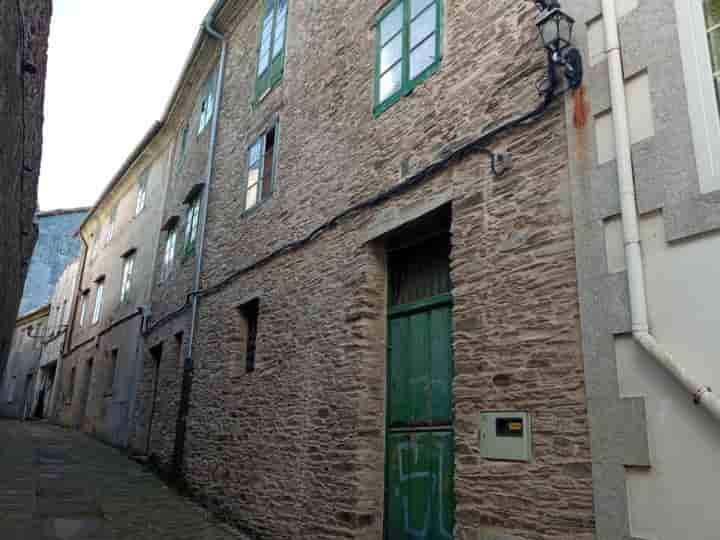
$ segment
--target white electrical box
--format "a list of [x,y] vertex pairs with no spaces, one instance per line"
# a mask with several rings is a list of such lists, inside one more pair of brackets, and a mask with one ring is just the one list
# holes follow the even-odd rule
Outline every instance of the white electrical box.
[[487,412],[481,414],[480,423],[480,449],[482,457],[493,460],[529,462],[532,456],[532,436],[530,416],[527,412],[511,412]]

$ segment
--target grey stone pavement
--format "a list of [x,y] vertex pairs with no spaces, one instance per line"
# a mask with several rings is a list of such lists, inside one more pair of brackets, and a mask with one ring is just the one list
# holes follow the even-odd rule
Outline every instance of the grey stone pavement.
[[175,540],[245,540],[244,536],[227,526],[217,522],[203,509],[170,489],[152,474],[120,452],[82,434],[44,423],[23,423],[0,419],[0,540]]

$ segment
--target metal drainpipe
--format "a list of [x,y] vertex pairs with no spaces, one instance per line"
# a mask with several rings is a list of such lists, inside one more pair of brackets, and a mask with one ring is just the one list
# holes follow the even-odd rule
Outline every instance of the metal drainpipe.
[[197,292],[199,292],[206,232],[208,206],[211,186],[214,174],[214,161],[219,120],[220,105],[222,94],[227,47],[225,36],[213,27],[214,20],[226,0],[217,0],[203,22],[203,29],[213,38],[221,42],[221,51],[215,89],[215,99],[208,154],[207,173],[201,212],[203,217],[198,242],[198,256],[193,285],[191,324],[185,363],[185,368],[193,368],[193,350],[198,316],[199,300]]
[[720,400],[709,387],[701,383],[688,373],[656,339],[650,332],[649,328],[643,255],[641,249],[637,204],[632,164],[631,147],[622,62],[618,32],[618,25],[615,0],[602,0],[602,5],[607,52],[615,139],[621,208],[631,310],[633,336],[636,342],[677,380],[693,397],[696,404],[703,406],[716,420],[720,420]]

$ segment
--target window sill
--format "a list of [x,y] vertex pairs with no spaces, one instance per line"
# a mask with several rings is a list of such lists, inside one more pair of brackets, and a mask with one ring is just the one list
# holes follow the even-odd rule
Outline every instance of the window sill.
[[242,219],[248,219],[265,206],[269,204],[273,197],[273,191],[263,199],[251,208],[242,211],[239,216]]
[[257,96],[253,99],[252,104],[253,109],[255,109],[261,105],[276,88],[280,86],[283,79],[282,74],[281,74],[277,81],[271,84],[269,88],[264,91],[260,96]]

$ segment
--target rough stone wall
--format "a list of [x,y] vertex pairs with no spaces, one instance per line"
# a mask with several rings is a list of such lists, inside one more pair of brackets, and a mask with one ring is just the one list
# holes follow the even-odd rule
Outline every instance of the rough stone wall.
[[4,254],[0,262],[0,282],[4,291],[0,298],[0,373],[3,372],[25,279],[28,264],[36,239],[37,234],[33,221],[37,203],[37,190],[41,153],[44,94],[47,58],[47,44],[51,11],[51,0],[29,0],[22,2],[11,0],[0,0],[0,118],[0,147],[4,148],[0,156],[0,229],[4,232],[0,237],[0,252]]
[[[167,190],[163,212],[163,223],[173,217],[177,217],[177,241],[173,265],[169,278],[161,282],[159,280],[167,232],[162,232],[157,247],[158,255],[155,270],[155,286],[152,292],[153,319],[157,321],[166,315],[186,304],[188,294],[192,291],[196,265],[197,256],[186,256],[184,250],[187,205],[185,199],[196,184],[206,181],[207,159],[211,127],[209,123],[199,135],[198,128],[201,105],[205,92],[205,84],[208,79],[216,77],[216,71],[209,65],[200,64],[199,68],[202,72],[195,81],[188,84],[188,94],[185,105],[177,114],[181,117],[168,172]],[[183,128],[186,122],[189,130],[184,158],[180,149]]]
[[[143,373],[139,387],[130,446],[139,453],[149,449],[151,455],[161,456],[160,465],[169,468],[173,452],[182,373],[176,358],[179,351],[175,350],[175,337],[181,333],[187,338],[190,330],[190,312],[182,308],[188,306],[189,295],[192,291],[197,261],[196,255],[185,255],[185,235],[188,207],[184,200],[197,184],[206,180],[208,150],[211,125],[206,126],[202,133],[198,134],[199,117],[207,81],[216,77],[216,61],[212,59],[217,51],[212,48],[201,50],[200,57],[187,81],[173,117],[177,129],[168,171],[167,189],[162,219],[163,224],[177,217],[175,257],[168,277],[160,281],[167,233],[163,231],[156,246],[157,254],[151,300],[152,317],[150,321],[150,331],[144,338]],[[154,360],[149,350],[160,343],[165,344],[161,363],[162,377],[153,417],[152,440],[148,448],[147,439],[151,412],[154,383]],[[182,131],[187,124],[189,130],[185,155],[181,151]]]
[[[380,538],[383,524],[385,369],[385,275],[382,246],[372,240],[374,231],[420,212],[431,201],[453,205],[452,265],[454,312],[457,538],[475,540],[503,536],[517,540],[593,539],[592,484],[583,381],[563,110],[557,105],[535,126],[517,129],[494,142],[495,148],[508,147],[514,155],[514,169],[501,179],[490,177],[487,156],[473,155],[405,195],[353,216],[301,249],[272,260],[202,299],[184,468],[186,480],[197,495],[260,538]],[[465,0],[445,3],[444,57],[440,71],[378,118],[372,116],[372,87],[375,53],[374,15],[384,2],[291,2],[284,79],[260,104],[252,106],[261,2],[253,2],[231,28],[226,83],[221,111],[216,180],[210,195],[208,239],[202,284],[207,287],[286,242],[297,239],[354,203],[376,194],[443,155],[449,145],[538,104],[535,83],[544,75],[544,55],[537,46],[533,3]],[[487,462],[479,457],[478,423],[481,410],[530,410],[534,421],[534,460],[528,465]],[[246,148],[278,116],[281,124],[275,194],[251,214],[242,214],[240,184],[246,173]],[[238,306],[256,295],[261,299],[256,372],[244,374]]]

